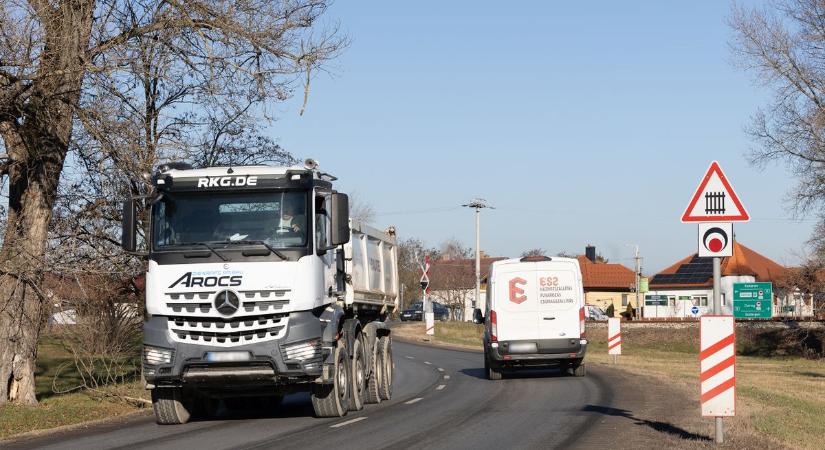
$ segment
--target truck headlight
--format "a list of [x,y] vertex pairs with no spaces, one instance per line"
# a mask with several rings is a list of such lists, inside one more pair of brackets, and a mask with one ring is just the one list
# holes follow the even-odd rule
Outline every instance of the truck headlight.
[[174,355],[174,350],[146,345],[144,345],[143,360],[146,365],[153,365],[168,364],[172,362]]

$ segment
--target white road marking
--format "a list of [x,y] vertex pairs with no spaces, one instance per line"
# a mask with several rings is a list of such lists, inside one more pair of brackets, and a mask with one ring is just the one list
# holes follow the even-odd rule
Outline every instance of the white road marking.
[[408,405],[416,403],[424,399],[422,398],[417,398],[410,400],[404,403],[407,404],[409,404]]
[[414,357],[412,356],[406,356],[407,359],[414,359]]
[[447,380],[451,379],[450,378],[450,375],[444,375],[444,379]]
[[432,365],[432,363],[428,361],[425,361],[425,364],[430,365]]
[[442,384],[442,385],[437,386],[436,390],[438,391],[442,390],[447,386]]
[[343,422],[333,425],[330,426],[330,428],[337,428],[356,423],[366,419],[368,418],[364,416],[365,417],[360,417],[347,421]]
[[446,370],[442,368],[438,368],[438,371],[443,372]]

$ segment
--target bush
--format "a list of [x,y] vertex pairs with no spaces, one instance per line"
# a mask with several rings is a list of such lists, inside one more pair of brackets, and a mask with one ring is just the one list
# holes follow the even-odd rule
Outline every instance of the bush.
[[615,311],[614,305],[611,303],[607,308],[605,312],[605,314],[609,317],[614,317]]

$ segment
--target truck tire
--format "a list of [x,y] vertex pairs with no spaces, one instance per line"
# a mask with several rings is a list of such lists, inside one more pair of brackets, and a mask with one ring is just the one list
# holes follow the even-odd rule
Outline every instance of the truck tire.
[[352,360],[351,368],[352,370],[351,376],[352,386],[351,391],[352,399],[349,410],[353,411],[359,411],[363,409],[367,399],[367,372],[365,347],[363,341],[363,334],[353,341]]
[[582,363],[577,366],[571,368],[572,375],[576,377],[582,377],[586,376],[586,367],[584,363]]
[[175,388],[154,388],[151,393],[153,408],[157,424],[166,425],[184,424],[188,422],[192,415],[193,406],[184,396],[182,388],[177,387]]
[[390,336],[382,336],[379,341],[379,353],[378,364],[380,364],[380,369],[382,373],[379,385],[379,394],[382,400],[390,400],[392,396],[393,367],[392,352],[392,345]]
[[486,351],[485,350],[484,357],[484,362],[485,374],[489,380],[502,380],[502,375],[501,371],[495,368],[491,363]]
[[376,339],[373,347],[372,368],[367,387],[367,403],[373,404],[377,404],[381,402],[380,388],[383,378],[383,366],[381,362],[380,339]]
[[333,384],[323,385],[315,384],[312,389],[311,396],[311,400],[316,417],[344,417],[349,409],[350,397],[349,391],[351,386],[350,379],[349,355],[345,347],[339,343],[334,352]]

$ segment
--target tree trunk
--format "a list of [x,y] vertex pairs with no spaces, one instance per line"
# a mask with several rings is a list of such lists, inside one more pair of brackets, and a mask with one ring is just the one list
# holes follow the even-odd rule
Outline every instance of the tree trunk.
[[9,401],[20,404],[36,405],[34,376],[38,337],[46,320],[51,300],[42,293],[40,286],[44,271],[48,270],[45,258],[49,227],[61,172],[68,151],[75,108],[80,97],[84,71],[84,53],[88,47],[94,7],[94,0],[68,0],[57,3],[46,3],[37,11],[45,36],[45,45],[37,64],[37,75],[34,79],[28,97],[16,106],[16,117],[0,120],[0,131],[10,159],[8,168],[9,188],[9,209],[6,228],[0,253],[0,405]]

